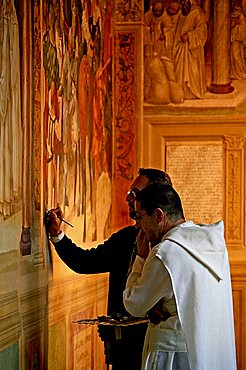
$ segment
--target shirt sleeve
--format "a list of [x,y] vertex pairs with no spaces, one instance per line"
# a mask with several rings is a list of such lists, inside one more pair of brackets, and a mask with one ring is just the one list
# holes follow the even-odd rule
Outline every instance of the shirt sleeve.
[[[119,275],[128,268],[129,262],[135,242],[138,230],[132,226],[128,226],[111,235],[108,239],[94,247],[88,249],[82,246],[78,246],[64,234],[61,240],[54,242],[54,247],[61,260],[72,270],[77,273],[84,274],[91,274],[118,271]],[[118,281],[122,278],[119,276]],[[120,254],[122,258],[118,258]],[[123,285],[125,287],[125,280]]]
[[51,236],[50,239],[52,242],[54,244],[62,240],[64,236],[65,235],[63,231],[61,231],[61,233],[56,236]]
[[162,298],[170,299],[173,295],[172,285],[169,273],[160,259],[156,256],[149,256],[146,261],[138,255],[133,265],[132,271],[128,278],[125,291],[123,293],[123,297],[125,308],[132,316],[139,317],[145,317],[150,309]]

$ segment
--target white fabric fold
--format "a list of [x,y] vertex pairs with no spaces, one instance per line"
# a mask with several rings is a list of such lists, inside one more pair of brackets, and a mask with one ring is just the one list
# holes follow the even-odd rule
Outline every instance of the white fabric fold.
[[169,272],[171,279],[181,325],[185,335],[190,366],[191,370],[236,370],[236,363],[234,329],[233,315],[232,294],[228,255],[224,239],[224,227],[222,221],[212,225],[195,225],[191,223],[186,223],[174,228],[167,233],[160,244],[155,247],[155,252]]

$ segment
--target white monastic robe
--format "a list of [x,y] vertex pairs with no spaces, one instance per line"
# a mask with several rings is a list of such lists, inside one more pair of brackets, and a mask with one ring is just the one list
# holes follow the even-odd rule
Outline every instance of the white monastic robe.
[[[157,369],[159,359],[168,349],[164,341],[174,342],[174,347],[170,349],[170,355],[164,363],[162,370],[174,369],[173,364],[169,359],[173,355],[175,346],[178,353],[187,351],[190,370],[236,370],[236,363],[232,295],[228,255],[224,238],[224,227],[222,221],[212,225],[196,225],[191,222],[185,222],[166,233],[161,243],[153,248],[145,262],[143,259],[141,271],[140,257],[137,258],[127,282],[127,287],[123,294],[125,307],[133,315],[140,317],[146,315],[149,309],[163,297],[165,309],[174,315],[161,325],[150,324],[146,336],[145,347],[143,355],[143,369]],[[175,310],[169,302],[175,300],[178,319],[175,315]],[[167,272],[170,278],[173,296],[171,296]]]

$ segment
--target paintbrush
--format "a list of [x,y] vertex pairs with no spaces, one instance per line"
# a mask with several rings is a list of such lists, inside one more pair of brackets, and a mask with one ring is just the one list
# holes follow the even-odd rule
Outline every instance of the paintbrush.
[[61,221],[65,223],[71,227],[75,227],[74,226],[62,218],[58,216],[57,216]]
[[[70,227],[74,227],[73,225],[68,222],[60,216],[57,215],[57,219],[58,218],[63,222],[70,226]],[[49,216],[51,213],[50,211],[46,209],[45,211],[46,217],[45,216],[46,220],[46,223],[50,222],[49,221]]]

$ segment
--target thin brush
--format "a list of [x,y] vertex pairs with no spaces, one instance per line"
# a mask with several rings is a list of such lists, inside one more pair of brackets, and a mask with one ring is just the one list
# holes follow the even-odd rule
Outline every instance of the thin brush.
[[[58,218],[63,222],[70,226],[70,227],[74,227],[74,226],[62,218],[63,217],[57,216],[57,218]],[[46,209],[45,211],[46,215],[46,223],[50,222],[49,221],[49,219],[48,218],[51,212],[50,211]]]
[[74,226],[62,218],[58,216],[57,216],[61,221],[65,223],[71,227],[75,227]]

